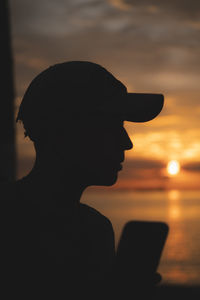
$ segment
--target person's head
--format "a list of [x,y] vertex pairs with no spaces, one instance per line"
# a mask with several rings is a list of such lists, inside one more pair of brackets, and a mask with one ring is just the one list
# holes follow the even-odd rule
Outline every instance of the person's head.
[[134,94],[127,93],[126,87],[109,72],[104,68],[97,64],[89,62],[76,61],[58,64],[50,67],[38,75],[30,84],[22,100],[17,118],[23,122],[25,133],[34,143],[36,150],[36,155],[43,153],[47,157],[51,157],[51,160],[60,158],[60,167],[70,172],[74,172],[84,181],[85,179],[85,185],[111,185],[115,183],[117,179],[117,174],[120,169],[120,164],[124,159],[124,152],[132,148],[132,143],[123,125],[124,120],[140,122],[147,121],[153,118],[161,111],[163,103],[163,97],[160,95]]

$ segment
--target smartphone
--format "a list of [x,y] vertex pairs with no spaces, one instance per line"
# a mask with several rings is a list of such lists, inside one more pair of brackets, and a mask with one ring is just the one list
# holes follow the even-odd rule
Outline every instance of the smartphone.
[[129,221],[124,227],[121,235],[117,249],[116,257],[117,267],[126,272],[136,276],[136,277],[143,274],[154,274],[157,270],[166,239],[168,234],[169,228],[167,224],[162,222],[142,221]]

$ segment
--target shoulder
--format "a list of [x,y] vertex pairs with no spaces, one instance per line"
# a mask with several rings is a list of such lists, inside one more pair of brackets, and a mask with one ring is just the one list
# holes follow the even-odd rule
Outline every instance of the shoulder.
[[89,206],[85,204],[80,203],[82,204],[80,205],[81,211],[81,215],[84,219],[86,218],[93,224],[99,225],[103,225],[103,226],[112,228],[112,224],[108,218],[92,207]]
[[97,249],[98,256],[98,260],[101,261],[102,266],[105,265],[105,261],[108,264],[112,263],[113,260],[115,255],[115,237],[113,227],[111,221],[97,210],[87,205],[83,204],[81,206],[82,213],[84,214],[84,224],[86,225],[87,231],[87,235],[89,235],[92,241],[93,247]]
[[97,210],[94,208],[88,205],[82,203],[80,204],[81,212],[82,214],[87,215],[87,217],[91,218],[94,222],[95,219],[97,222],[101,222],[109,224],[111,224],[110,220]]

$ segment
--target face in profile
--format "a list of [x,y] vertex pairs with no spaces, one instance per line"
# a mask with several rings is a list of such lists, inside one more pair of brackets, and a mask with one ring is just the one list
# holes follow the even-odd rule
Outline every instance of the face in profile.
[[87,185],[99,185],[108,186],[112,185],[116,182],[118,174],[122,167],[121,163],[124,161],[124,151],[132,148],[132,143],[123,125],[123,120],[116,116],[108,115],[101,116],[88,117],[87,120],[77,121],[73,121],[70,125],[70,131],[68,127],[67,132],[63,132],[63,136],[57,139],[57,146],[63,158],[63,162],[67,170],[75,171],[78,175],[77,177],[81,176],[82,181]]

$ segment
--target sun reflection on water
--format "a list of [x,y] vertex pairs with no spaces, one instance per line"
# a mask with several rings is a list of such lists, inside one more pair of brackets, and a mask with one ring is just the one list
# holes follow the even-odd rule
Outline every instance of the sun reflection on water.
[[180,218],[181,216],[180,203],[180,192],[177,190],[170,190],[168,193],[168,198],[169,202],[168,213],[170,221],[171,219],[176,220]]
[[179,200],[180,198],[180,191],[176,190],[169,190],[168,193],[168,198],[169,200],[174,202],[175,201]]
[[186,271],[183,266],[185,262],[189,259],[190,255],[190,249],[187,245],[187,240],[186,231],[182,222],[183,217],[182,212],[181,193],[177,190],[171,190],[167,192],[168,206],[168,221],[170,228],[169,234],[163,257],[163,261],[168,262],[168,264],[164,263],[161,267],[161,272],[165,273],[164,282],[167,283],[171,283],[178,282],[182,284],[187,283],[190,279]]
[[169,206],[168,210],[169,218],[170,219],[176,220],[179,219],[181,217],[181,213],[179,201],[180,201],[180,192],[176,190],[171,190],[168,192]]

